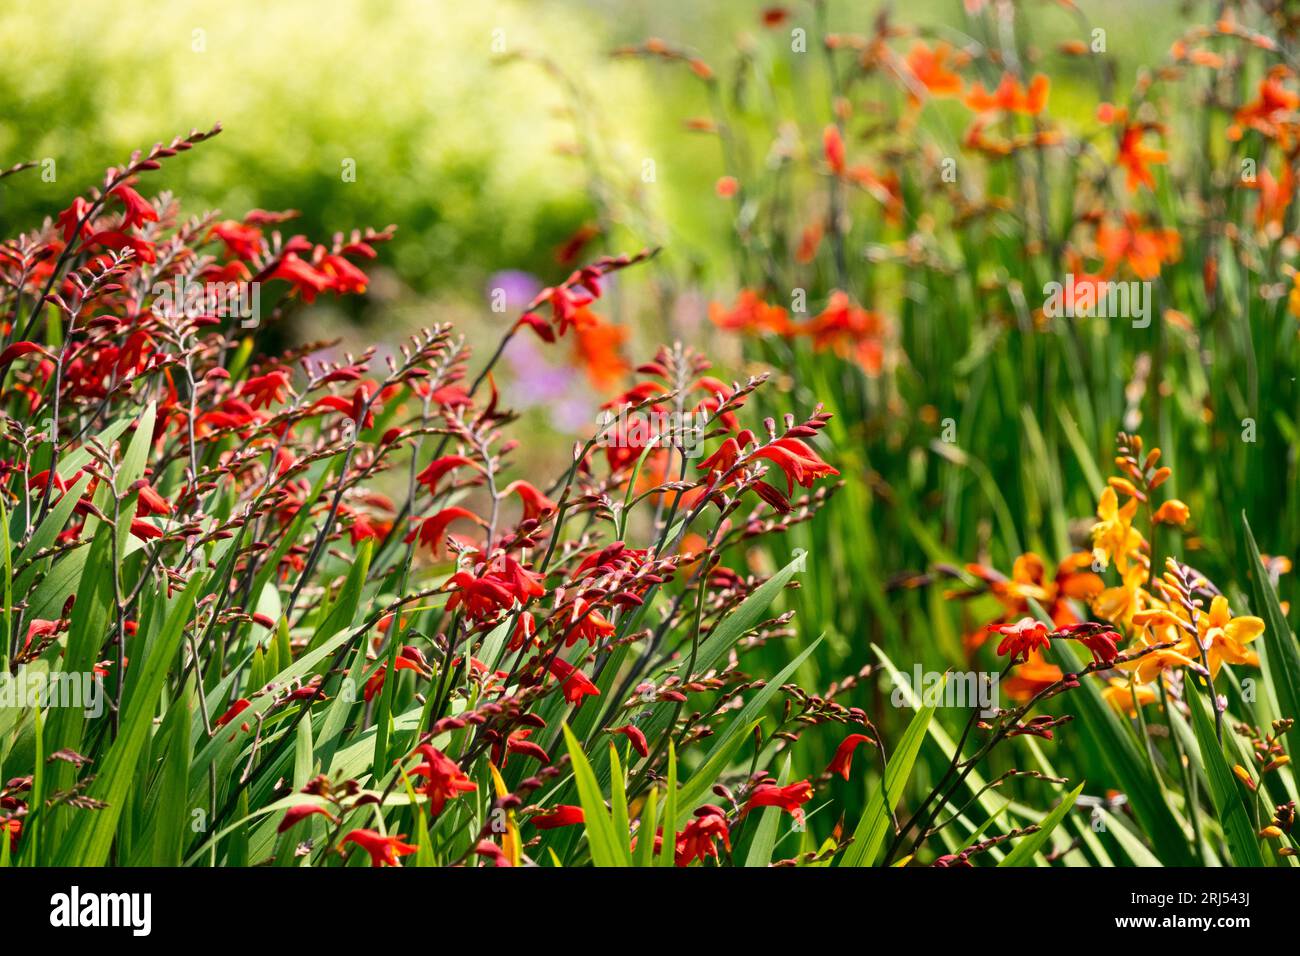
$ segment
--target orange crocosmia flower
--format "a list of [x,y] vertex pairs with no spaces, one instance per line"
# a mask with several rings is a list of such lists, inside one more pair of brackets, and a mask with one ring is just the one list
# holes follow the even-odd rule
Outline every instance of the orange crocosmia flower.
[[1127,212],[1123,225],[1105,219],[1097,226],[1096,243],[1104,262],[1103,273],[1109,276],[1120,262],[1125,262],[1139,279],[1152,280],[1159,276],[1162,265],[1177,262],[1181,255],[1180,239],[1176,230],[1159,228],[1145,229],[1135,214]]
[[1139,184],[1154,191],[1155,181],[1148,164],[1165,164],[1169,155],[1163,150],[1148,148],[1142,143],[1142,137],[1151,127],[1139,124],[1125,126],[1121,136],[1118,157],[1118,162],[1126,171],[1126,187],[1129,192],[1135,192]]
[[1154,522],[1181,526],[1190,518],[1190,509],[1185,503],[1178,499],[1170,499],[1160,505],[1152,517]]
[[826,126],[823,132],[823,150],[826,161],[832,173],[837,176],[842,175],[845,170],[846,155],[843,139],[838,127],[832,124]]
[[[961,93],[962,85],[960,76],[948,68],[947,64],[953,51],[952,47],[946,43],[939,42],[932,49],[918,41],[906,56],[906,65],[915,80],[923,86],[927,92],[936,97],[952,96]],[[913,91],[909,90],[909,97],[913,103],[920,102]]]
[[1286,213],[1296,189],[1296,178],[1292,163],[1284,159],[1282,165],[1280,179],[1274,177],[1267,168],[1260,171],[1257,184],[1246,184],[1246,188],[1258,189],[1259,201],[1256,210],[1255,220],[1257,228],[1266,231],[1275,238],[1281,235],[1284,225]]
[[372,867],[395,866],[399,865],[398,857],[416,852],[418,847],[403,843],[404,834],[393,836],[385,836],[371,829],[354,829],[344,836],[341,844],[353,843],[361,847],[371,856]]
[[1274,67],[1264,79],[1260,81],[1257,99],[1239,109],[1234,116],[1234,123],[1228,130],[1228,137],[1235,141],[1241,138],[1244,127],[1253,129],[1270,138],[1291,139],[1283,136],[1284,130],[1278,121],[1287,114],[1294,113],[1300,106],[1300,94],[1286,88],[1283,81],[1291,77],[1292,73],[1287,67],[1279,65]]
[[1030,651],[1027,660],[1019,666],[1005,679],[1001,682],[1000,687],[1012,700],[1020,702],[1026,701],[1061,679],[1063,674],[1060,668],[1047,662],[1038,648]]
[[726,331],[739,331],[754,334],[773,333],[787,336],[791,329],[786,310],[782,307],[767,304],[755,290],[745,289],[740,292],[734,305],[728,310],[719,303],[711,303],[709,307],[709,318],[714,325]]
[[715,192],[720,198],[729,199],[734,197],[738,191],[739,185],[737,179],[733,176],[728,175],[719,178],[715,184]]
[[608,390],[616,387],[631,368],[621,352],[621,348],[629,333],[625,328],[605,321],[584,307],[575,316],[574,356],[584,369],[593,387],[599,390]]
[[1051,83],[1045,74],[1035,74],[1026,89],[1009,73],[1005,72],[999,85],[991,94],[979,83],[974,84],[968,92],[964,101],[966,106],[976,112],[987,112],[998,111],[1031,115],[1038,115],[1045,109]]
[[883,368],[885,349],[883,345],[888,323],[882,314],[865,309],[853,303],[847,293],[837,290],[832,293],[825,309],[799,329],[800,333],[810,336],[815,350],[830,349],[843,358],[854,358],[870,376],[878,375]]
[[850,779],[851,767],[854,752],[859,745],[863,743],[875,744],[874,740],[867,735],[855,733],[847,736],[838,746],[832,760],[825,771],[829,774],[840,774],[846,781]]
[[[1055,626],[1062,627],[1077,623],[1081,620],[1070,603],[1071,599],[1086,602],[1102,591],[1105,583],[1089,569],[1094,556],[1087,552],[1072,553],[1060,562],[1054,576],[1049,581],[1044,563],[1036,553],[1028,552],[1016,558],[1009,579],[992,569],[976,564],[968,564],[965,570],[989,583],[989,591],[1005,608],[1004,616],[992,623],[1009,623],[1030,614],[1030,599],[1036,601],[1047,611]],[[983,628],[966,638],[967,648],[974,650],[987,640],[988,631]]]

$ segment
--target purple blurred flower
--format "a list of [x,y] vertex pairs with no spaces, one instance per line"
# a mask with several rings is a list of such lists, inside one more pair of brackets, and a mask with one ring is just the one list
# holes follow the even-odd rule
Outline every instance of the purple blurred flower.
[[523,310],[542,288],[541,282],[530,273],[520,270],[504,270],[494,273],[487,282],[486,295],[491,305],[496,295],[503,293],[505,298],[505,310],[511,312]]

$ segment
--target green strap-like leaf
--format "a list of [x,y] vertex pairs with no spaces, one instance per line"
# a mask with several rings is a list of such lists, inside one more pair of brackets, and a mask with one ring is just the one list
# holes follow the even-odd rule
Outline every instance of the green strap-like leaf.
[[854,839],[840,860],[839,866],[859,867],[872,865],[890,828],[892,814],[899,800],[919,752],[935,710],[932,705],[918,711],[910,722],[898,746],[886,764],[883,786],[872,787],[867,805],[854,831]]
[[1257,611],[1265,621],[1264,641],[1266,649],[1266,666],[1284,716],[1300,721],[1300,650],[1282,611],[1278,597],[1269,580],[1248,520],[1243,511],[1242,520]]
[[[1239,793],[1235,777],[1224,754],[1201,694],[1189,691],[1186,702],[1192,713],[1192,723],[1209,783],[1211,796],[1217,815],[1227,839],[1234,864],[1240,866],[1263,867],[1265,863],[1245,805]],[[1189,679],[1184,686],[1193,684]]]
[[614,822],[606,806],[594,773],[583,751],[580,743],[566,724],[563,730],[571,760],[580,802],[583,809],[586,830],[593,863],[599,867],[630,867],[632,862],[626,841],[620,841],[617,836]]
[[1017,867],[1032,866],[1036,855],[1046,846],[1051,834],[1070,811],[1085,785],[1081,783],[1072,791],[1049,813],[1042,820],[1037,831],[1019,840],[1013,849],[998,863],[998,867]]

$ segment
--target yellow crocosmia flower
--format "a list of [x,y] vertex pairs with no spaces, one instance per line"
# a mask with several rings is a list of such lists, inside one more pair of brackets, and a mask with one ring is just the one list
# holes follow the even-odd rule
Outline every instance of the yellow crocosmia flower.
[[1122,678],[1111,678],[1102,693],[1103,698],[1121,715],[1136,718],[1138,709],[1134,704],[1134,697],[1138,706],[1145,706],[1157,700],[1156,690],[1152,686],[1145,684],[1132,685],[1129,681]]
[[1209,612],[1197,615],[1197,622],[1200,648],[1189,634],[1175,650],[1199,659],[1200,649],[1204,648],[1206,661],[1209,667],[1211,679],[1216,677],[1223,663],[1257,665],[1258,657],[1245,646],[1259,637],[1266,628],[1262,619],[1252,616],[1233,617],[1226,598],[1219,594],[1213,598]]
[[1129,632],[1132,630],[1134,615],[1151,603],[1153,597],[1142,587],[1147,577],[1147,570],[1143,565],[1135,563],[1129,566],[1123,575],[1123,584],[1105,589],[1093,599],[1093,611],[1099,617]]
[[1094,553],[1104,566],[1112,559],[1121,574],[1126,572],[1131,561],[1140,551],[1144,543],[1142,535],[1131,526],[1139,504],[1136,498],[1131,498],[1121,507],[1114,489],[1108,486],[1101,493],[1097,513],[1099,520],[1091,529]]
[[1150,653],[1138,659],[1118,665],[1123,670],[1131,672],[1134,680],[1142,684],[1152,683],[1167,669],[1198,665],[1198,653],[1193,646],[1190,656],[1179,642],[1190,639],[1190,635],[1183,625],[1184,619],[1154,597],[1147,597],[1151,607],[1135,612],[1132,617],[1132,626],[1139,630],[1139,636],[1126,653],[1135,653],[1156,645],[1174,643],[1180,645]]

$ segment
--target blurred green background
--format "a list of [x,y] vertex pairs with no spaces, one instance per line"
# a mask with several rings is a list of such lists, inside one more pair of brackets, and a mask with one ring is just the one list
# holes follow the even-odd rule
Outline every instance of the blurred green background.
[[[453,321],[478,349],[490,349],[528,295],[594,255],[663,246],[655,265],[618,275],[604,309],[631,330],[626,352],[635,362],[675,336],[695,343],[710,332],[705,310],[710,299],[730,301],[737,283],[731,249],[735,209],[713,192],[724,167],[717,137],[686,131],[685,120],[712,114],[707,88],[681,63],[611,57],[615,48],[658,36],[732,77],[739,59],[752,58],[772,83],[724,86],[718,94],[754,122],[746,138],[761,144],[773,117],[806,149],[817,149],[830,104],[817,56],[789,56],[792,29],[817,35],[812,2],[792,2],[780,27],[764,26],[765,2],[698,3],[693,0],[553,0],[544,4],[490,0],[350,0],[346,2],[231,0],[96,0],[60,5],[43,0],[5,0],[0,18],[0,168],[27,160],[54,160],[54,182],[34,170],[0,182],[0,227],[7,236],[56,214],[136,149],[220,121],[223,134],[146,178],[145,191],[173,190],[192,214],[215,208],[234,218],[254,208],[300,210],[292,228],[320,241],[338,230],[397,224],[397,239],[381,250],[367,298],[322,298],[270,334],[267,345],[338,337],[348,349],[393,345],[405,333],[436,321]],[[536,427],[585,434],[599,400],[563,345],[549,348],[519,336],[500,373],[507,400]],[[1118,88],[1128,89],[1139,64],[1158,61],[1181,29],[1171,0],[1087,2],[1088,21],[1107,29]],[[1053,0],[1030,0],[1021,10],[1022,28],[1046,57],[1063,39],[1080,37],[1082,20]],[[1053,102],[1062,116],[1089,116],[1097,87],[1088,65],[1055,59]],[[892,16],[960,44],[963,0],[917,0],[893,7]],[[832,2],[827,9],[829,29],[869,32],[884,3]],[[704,346],[731,376],[744,373],[738,337],[712,337]],[[943,103],[935,112],[947,142],[960,138],[963,116]],[[596,224],[603,232],[565,262],[559,255],[571,237]],[[490,288],[508,288],[507,315],[488,309]],[[760,145],[745,157],[754,170],[766,162]],[[503,54],[545,58],[501,63]]]
[[[0,17],[0,163],[54,159],[55,182],[29,174],[0,186],[0,223],[8,232],[53,214],[136,148],[220,120],[226,131],[217,141],[167,166],[149,185],[178,192],[192,211],[215,207],[234,217],[253,207],[299,209],[303,229],[316,238],[356,226],[398,224],[401,235],[381,259],[403,286],[420,294],[481,305],[486,278],[499,269],[523,269],[547,281],[565,273],[554,254],[575,231],[594,220],[602,197],[615,217],[631,198],[654,220],[624,223],[638,235],[614,234],[608,242],[622,248],[636,240],[663,242],[684,270],[712,272],[731,225],[711,190],[720,169],[716,140],[682,133],[682,120],[709,112],[702,86],[682,67],[610,59],[612,48],[656,35],[689,48],[722,70],[742,55],[768,59],[799,23],[811,26],[811,4],[788,3],[791,19],[775,31],[762,27],[764,3],[613,0],[535,4],[486,0],[474,4],[412,0],[170,2],[6,0]],[[1089,18],[1123,40],[1114,51],[1123,89],[1137,64],[1157,60],[1179,28],[1161,13],[1175,3],[1088,3]],[[1046,47],[1078,33],[1078,21],[1054,2],[1028,3],[1037,42]],[[894,11],[903,22],[962,24],[961,0],[919,0]],[[832,4],[831,28],[867,30],[882,4]],[[494,65],[501,51],[545,53],[577,87],[576,93],[533,64]],[[817,130],[826,121],[820,96],[800,121]],[[726,95],[749,98],[788,94],[790,90],[729,90]],[[596,153],[588,163],[569,151],[585,142]],[[640,176],[646,158],[656,163],[653,184]],[[355,182],[343,181],[344,161],[355,160]],[[796,93],[805,78],[786,75]],[[575,124],[575,102],[585,108]]]

